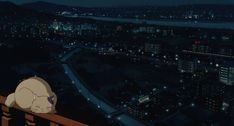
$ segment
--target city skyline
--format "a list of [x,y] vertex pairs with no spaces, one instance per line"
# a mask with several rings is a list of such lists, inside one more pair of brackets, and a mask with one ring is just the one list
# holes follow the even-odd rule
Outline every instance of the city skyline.
[[[234,4],[234,1],[230,0],[221,0],[223,1],[217,0],[189,0],[191,1],[183,0],[163,0],[165,1],[157,0],[149,0],[145,1],[141,0],[103,0],[65,0],[56,0],[58,1],[50,0],[43,0],[41,1],[54,3],[58,4],[69,5],[78,6],[93,7],[116,6],[143,6],[147,5],[160,6],[174,6],[178,5],[195,4]],[[37,0],[6,0],[7,1],[13,2],[17,4],[21,4],[35,2],[39,1]],[[5,1],[5,0],[1,0],[1,1]]]
[[[162,1],[159,5],[168,5],[189,4],[180,6],[154,6],[160,0],[135,0],[133,4],[131,0],[108,0],[95,0],[99,3],[94,0],[68,0],[64,0],[41,2],[36,2],[28,0],[15,0],[17,4],[0,1],[0,55],[1,59],[0,68],[0,85],[0,103],[2,107],[0,126],[50,125],[84,126],[88,125],[95,126],[176,126],[234,126],[234,3],[229,0],[223,2],[204,0],[206,4],[200,0],[192,0],[188,2],[168,0]],[[21,4],[25,2],[33,2],[35,3]]]

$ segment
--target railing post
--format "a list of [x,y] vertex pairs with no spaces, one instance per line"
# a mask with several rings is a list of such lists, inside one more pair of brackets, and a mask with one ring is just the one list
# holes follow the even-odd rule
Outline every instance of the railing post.
[[[23,112],[24,116],[25,121],[25,126],[32,126],[41,125],[36,123],[38,121],[34,118],[40,118],[44,120],[49,121],[50,124],[48,125],[53,126],[88,126],[86,125],[81,123],[67,118],[65,118],[61,116],[54,114],[41,114],[31,113],[25,110],[24,110],[17,106],[14,106],[12,109],[4,105],[5,103],[6,98],[5,97],[0,95],[0,105],[2,112],[2,114],[0,126],[15,126],[18,122],[19,120],[15,117],[19,117],[18,112],[19,110],[22,115]],[[20,123],[23,121],[24,121],[24,120],[21,120]],[[22,117],[18,118],[21,119]]]
[[59,124],[52,122],[50,122],[50,126],[59,126]]
[[25,113],[26,125],[27,126],[36,126],[35,120],[33,115],[32,115]]
[[2,116],[2,126],[8,126],[12,125],[12,120],[10,112],[10,109],[7,107],[3,105],[1,107],[3,113]]

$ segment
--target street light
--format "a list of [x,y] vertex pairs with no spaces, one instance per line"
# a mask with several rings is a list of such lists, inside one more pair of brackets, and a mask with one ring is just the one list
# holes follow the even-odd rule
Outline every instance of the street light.
[[202,62],[199,60],[196,62],[199,64]]
[[191,103],[191,106],[194,107],[196,105],[193,103]]
[[180,102],[177,104],[180,106],[182,106],[182,103]]
[[79,93],[81,93],[83,91],[79,89]]
[[106,117],[110,119],[111,117],[111,115],[109,115]]

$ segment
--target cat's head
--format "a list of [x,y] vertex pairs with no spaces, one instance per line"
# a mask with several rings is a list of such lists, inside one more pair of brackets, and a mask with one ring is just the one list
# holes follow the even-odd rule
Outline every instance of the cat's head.
[[37,113],[54,113],[56,112],[55,107],[57,102],[57,98],[55,94],[52,95],[48,97],[44,96],[40,97],[36,97],[31,107],[31,111]]

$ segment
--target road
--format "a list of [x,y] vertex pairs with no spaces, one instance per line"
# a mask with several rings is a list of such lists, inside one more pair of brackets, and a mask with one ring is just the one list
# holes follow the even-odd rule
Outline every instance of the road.
[[[114,118],[120,123],[123,125],[128,126],[146,126],[143,123],[133,118],[128,115],[121,112],[113,117],[112,116],[113,113],[119,113],[117,112],[122,110],[118,110],[114,107],[106,103],[105,100],[102,99],[94,95],[91,90],[86,87],[84,83],[80,80],[76,72],[75,74],[74,72],[70,66],[67,64],[65,63],[61,65],[63,66],[63,67],[67,76],[71,79],[72,82],[76,87],[79,92],[84,97],[89,101],[93,103],[97,108],[97,109],[101,109],[104,113],[108,115],[109,118]],[[79,48],[77,48],[70,52],[69,52],[62,57],[61,61],[64,62],[65,62],[76,53],[79,52]]]
[[181,52],[185,53],[194,54],[200,55],[211,56],[218,57],[227,58],[234,59],[234,56],[231,56],[219,54],[209,53],[195,52],[188,50],[184,50]]
[[81,49],[77,48],[75,49],[70,52],[69,52],[62,57],[61,60],[63,62],[67,61],[68,59],[76,53],[80,51],[79,50]]

